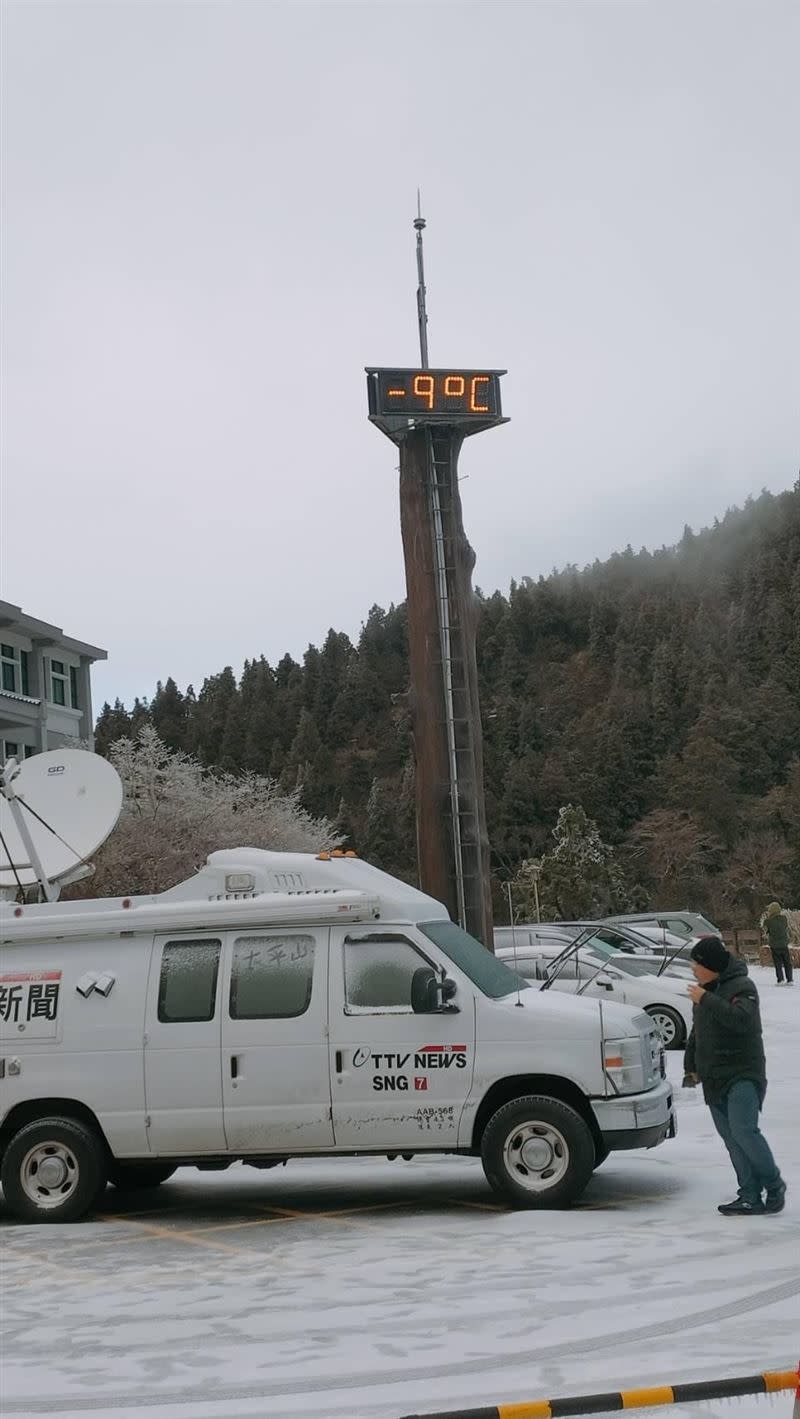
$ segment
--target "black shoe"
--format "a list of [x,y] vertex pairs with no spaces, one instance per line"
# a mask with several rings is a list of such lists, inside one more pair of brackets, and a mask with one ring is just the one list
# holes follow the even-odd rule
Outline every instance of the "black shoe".
[[760,1200],[754,1203],[738,1197],[734,1201],[718,1206],[718,1212],[724,1216],[739,1216],[762,1215],[766,1210]]
[[766,1195],[766,1199],[763,1210],[767,1213],[780,1213],[785,1207],[786,1184],[782,1182],[775,1188],[767,1191]]

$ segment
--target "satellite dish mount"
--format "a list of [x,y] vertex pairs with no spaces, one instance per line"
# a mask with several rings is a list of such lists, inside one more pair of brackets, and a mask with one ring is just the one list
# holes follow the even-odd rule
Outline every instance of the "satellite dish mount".
[[[59,888],[48,879],[34,841],[27,824],[24,809],[24,801],[18,798],[14,788],[14,781],[20,773],[20,766],[14,758],[5,763],[2,770],[2,793],[7,803],[11,817],[28,855],[28,863],[35,873],[43,896],[48,901],[58,900]],[[6,852],[5,838],[1,844],[4,855]]]
[[90,751],[65,749],[36,754],[22,763],[10,758],[0,770],[0,897],[15,897],[36,886],[46,902],[57,901],[62,885],[84,879],[95,870],[87,859],[100,847],[117,822],[122,804],[122,783],[112,764]]

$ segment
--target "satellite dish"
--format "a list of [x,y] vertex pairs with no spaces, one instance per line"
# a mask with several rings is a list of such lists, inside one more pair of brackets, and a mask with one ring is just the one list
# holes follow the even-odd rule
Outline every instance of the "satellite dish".
[[14,889],[39,882],[48,901],[56,898],[59,892],[53,885],[73,875],[86,875],[81,870],[115,827],[122,805],[122,783],[116,770],[107,760],[88,750],[63,749],[44,752],[30,757],[18,766],[11,759],[0,774],[0,889]]

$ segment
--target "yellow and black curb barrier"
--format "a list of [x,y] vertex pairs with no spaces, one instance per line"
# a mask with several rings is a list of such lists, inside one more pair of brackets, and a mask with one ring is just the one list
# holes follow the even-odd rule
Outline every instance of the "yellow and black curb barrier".
[[406,1415],[403,1419],[560,1419],[564,1416],[580,1416],[707,1400],[732,1398],[750,1395],[770,1394],[797,1389],[799,1376],[796,1370],[781,1372],[768,1372],[744,1377],[693,1383],[642,1388],[606,1393],[447,1411],[422,1415]]

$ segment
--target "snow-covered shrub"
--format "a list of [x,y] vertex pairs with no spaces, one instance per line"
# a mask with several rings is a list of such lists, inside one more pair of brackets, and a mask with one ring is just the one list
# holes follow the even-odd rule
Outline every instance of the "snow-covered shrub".
[[189,755],[169,749],[151,726],[145,725],[133,739],[121,738],[110,747],[109,757],[122,778],[124,793],[123,808],[116,828],[95,856],[95,874],[64,894],[72,896],[111,896],[159,892],[194,873],[212,850],[242,846],[291,851],[316,851],[336,845],[337,837],[329,821],[312,817],[300,804],[297,792],[285,794],[272,779],[253,774],[235,775],[207,771]]

